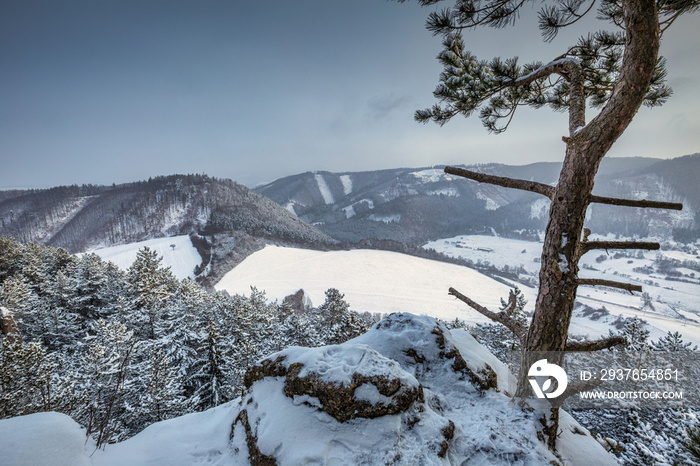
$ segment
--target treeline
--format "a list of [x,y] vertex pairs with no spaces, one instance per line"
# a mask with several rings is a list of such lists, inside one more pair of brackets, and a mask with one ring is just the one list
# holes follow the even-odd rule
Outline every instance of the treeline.
[[3,324],[0,339],[0,418],[52,410],[66,413],[83,425],[99,444],[116,441],[135,434],[151,423],[191,412],[207,409],[235,398],[239,393],[246,368],[262,357],[291,345],[315,346],[342,342],[366,331],[371,323],[349,310],[338,290],[328,289],[326,302],[316,309],[294,310],[289,304],[268,302],[263,293],[253,289],[248,297],[207,291],[188,278],[178,282],[156,254],[144,247],[128,271],[124,272],[92,253],[77,258],[63,250],[30,243],[25,245],[8,238],[0,238],[0,304],[17,326],[18,334]]

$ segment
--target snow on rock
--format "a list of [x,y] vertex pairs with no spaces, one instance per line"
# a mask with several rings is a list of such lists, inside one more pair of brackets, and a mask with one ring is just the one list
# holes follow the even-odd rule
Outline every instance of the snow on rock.
[[[393,314],[373,327],[368,333],[342,344],[318,348],[292,348],[266,357],[246,374],[246,389],[231,429],[231,447],[236,460],[259,464],[417,464],[435,465],[458,464],[560,464],[559,460],[537,437],[537,411],[521,409],[509,396],[515,382],[505,366],[465,332],[452,333],[433,318],[408,314]],[[563,414],[562,452],[566,453],[564,464],[616,464],[590,434],[569,417]]]
[[86,443],[85,431],[67,415],[54,412],[33,414],[0,420],[0,463],[4,466],[89,466],[93,464],[89,456],[95,449],[91,441]]
[[352,191],[353,184],[350,175],[341,175],[339,178],[343,186],[344,193],[345,195],[349,195]]
[[112,262],[124,270],[128,269],[135,260],[139,250],[146,246],[155,251],[163,258],[163,266],[170,267],[174,276],[180,280],[185,278],[194,276],[194,268],[202,262],[202,258],[192,244],[188,234],[179,236],[159,238],[128,244],[97,249],[88,252],[96,253],[104,260]]
[[335,203],[334,198],[328,185],[325,180],[321,174],[315,174],[315,179],[317,183],[320,192],[323,198],[325,203],[329,205]]

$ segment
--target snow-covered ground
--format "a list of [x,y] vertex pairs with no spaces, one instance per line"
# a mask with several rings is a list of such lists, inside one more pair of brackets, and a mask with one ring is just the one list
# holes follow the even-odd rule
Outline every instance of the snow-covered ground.
[[[446,320],[457,318],[473,323],[490,321],[447,294],[448,287],[453,287],[491,310],[498,310],[501,298],[506,298],[510,287],[468,267],[428,260],[386,251],[360,250],[324,252],[272,246],[268,246],[249,257],[222,278],[215,288],[234,294],[249,294],[251,285],[265,291],[270,299],[280,300],[303,288],[316,307],[324,302],[324,291],[332,287],[341,290],[353,310],[377,313],[408,312],[427,315]],[[679,331],[686,340],[700,345],[700,284],[667,280],[652,274],[658,287],[642,283],[649,276],[632,272],[633,268],[653,263],[657,252],[645,252],[642,259],[614,258],[611,250],[610,259],[597,263],[595,254],[582,263],[597,265],[598,271],[582,269],[581,276],[605,278],[621,281],[628,280],[642,284],[652,297],[654,309],[644,305],[641,295],[615,289],[595,287],[580,287],[578,303],[594,309],[605,308],[608,314],[600,317],[586,315],[583,308],[577,308],[570,329],[571,334],[594,338],[618,330],[619,318],[641,317],[650,324],[651,339],[656,340],[670,331]],[[430,243],[430,247],[475,261],[489,262],[497,266],[524,267],[524,278],[536,278],[539,266],[540,243],[484,236],[443,240],[443,248],[438,242]],[[521,283],[520,287],[529,303],[524,310],[532,312],[537,289]],[[613,274],[614,270],[631,278]]]
[[[595,320],[574,317],[570,331],[574,334],[589,335],[607,334],[607,330],[619,314],[625,317],[639,316],[651,325],[651,339],[655,340],[670,331],[678,331],[689,341],[700,343],[700,272],[677,266],[671,274],[659,272],[659,263],[671,259],[700,266],[699,247],[686,247],[684,252],[678,245],[664,244],[660,251],[629,251],[609,250],[591,251],[580,260],[580,276],[584,278],[599,278],[641,285],[651,298],[653,309],[645,305],[640,293],[631,294],[622,290],[598,287],[581,286],[578,291],[578,302],[596,309],[604,307],[611,315]],[[423,246],[451,256],[492,265],[500,269],[515,269],[524,282],[536,280],[539,272],[542,243],[484,235],[464,235],[430,242]],[[615,240],[611,237],[601,240]]]
[[[251,380],[243,397],[209,410],[155,423],[128,440],[96,449],[92,440],[85,441],[85,431],[66,415],[44,412],[0,421],[0,464],[16,466],[129,465],[137,466],[248,465],[255,454],[258,460],[273,457],[279,466],[309,464],[428,464],[435,465],[458,464],[552,464],[556,459],[537,435],[536,403],[525,411],[510,399],[516,383],[508,369],[463,329],[451,332],[428,317],[397,313],[362,336],[342,344],[313,348],[293,347],[265,358],[269,365],[282,364],[286,370],[258,371],[259,375]],[[616,460],[567,413],[562,412],[556,449],[566,465],[616,465]],[[326,396],[333,385],[339,393],[359,378],[362,382],[354,389],[347,407]],[[315,397],[306,393],[303,379],[308,376],[324,382]],[[286,381],[296,376],[298,382],[289,392]],[[458,365],[454,352],[461,356],[464,367]],[[294,376],[292,365],[300,369]]]
[[[457,318],[478,322],[486,322],[485,318],[448,294],[448,288],[453,287],[490,309],[497,310],[500,303],[500,298],[508,296],[509,287],[467,267],[419,258],[393,252],[369,250],[333,251],[326,252],[275,246],[269,246],[253,254],[224,276],[214,288],[234,294],[249,294],[251,286],[266,291],[267,297],[279,301],[303,288],[316,307],[325,301],[325,291],[330,288],[337,288],[342,292],[353,310],[385,314],[396,312],[406,312],[428,315],[446,320]],[[534,290],[523,289],[526,299],[534,299]]]
[[163,259],[163,265],[171,268],[171,272],[179,279],[194,276],[194,268],[201,263],[202,258],[192,244],[188,235],[160,238],[88,251],[99,255],[103,260],[110,261],[122,269],[126,270],[130,267],[136,258],[138,251],[145,246],[157,252]]

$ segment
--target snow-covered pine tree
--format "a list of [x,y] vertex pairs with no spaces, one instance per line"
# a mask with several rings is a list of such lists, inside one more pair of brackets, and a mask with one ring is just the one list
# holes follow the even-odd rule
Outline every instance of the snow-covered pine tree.
[[173,296],[177,289],[178,281],[172,274],[169,267],[162,267],[162,258],[158,256],[157,252],[147,247],[144,247],[138,251],[136,259],[128,271],[127,280],[131,287],[131,294],[133,301],[133,313],[131,317],[135,323],[143,324],[146,337],[150,339],[156,339],[157,322],[160,317],[162,309],[167,301]]
[[135,383],[135,379],[131,373],[133,358],[140,342],[125,325],[115,320],[106,321],[101,318],[92,325],[92,334],[85,339],[89,342],[80,358],[80,372],[75,374],[76,379],[76,390],[74,394],[76,410],[72,415],[79,422],[86,427],[86,433],[94,437],[99,447],[113,440],[123,439],[130,433],[126,425],[131,414],[139,399],[138,387]]
[[693,348],[692,342],[684,342],[681,334],[677,331],[674,332],[668,331],[666,335],[660,338],[657,342],[652,342],[652,346],[655,351],[668,352],[698,351],[698,347],[696,344]]
[[625,340],[625,351],[630,352],[640,352],[649,350],[650,346],[648,340],[650,332],[645,327],[647,323],[636,316],[627,320],[620,334]]
[[344,295],[337,288],[329,288],[325,293],[326,298],[324,303],[319,307],[328,323],[331,326],[339,322],[349,309],[349,304],[344,299]]
[[507,302],[502,298],[500,299],[501,305],[498,310],[505,312],[509,316],[522,325],[526,330],[529,324],[527,317],[524,312],[524,308],[527,303],[520,289],[517,286],[509,290],[509,297]]
[[186,413],[186,401],[183,395],[182,377],[179,376],[177,371],[171,364],[165,347],[157,343],[142,346],[148,356],[146,360],[147,369],[138,382],[142,385],[141,397],[134,413],[144,427],[145,426]]
[[47,358],[45,349],[37,342],[24,343],[19,340],[12,340],[5,338],[0,343],[0,418],[6,418],[44,411],[52,411],[51,379],[54,367]]
[[191,380],[196,388],[192,398],[198,410],[204,410],[216,406],[229,400],[230,387],[227,382],[224,369],[224,360],[222,353],[220,332],[213,320],[209,320],[206,331],[206,336],[198,351],[200,360],[195,364],[196,372],[191,376]]

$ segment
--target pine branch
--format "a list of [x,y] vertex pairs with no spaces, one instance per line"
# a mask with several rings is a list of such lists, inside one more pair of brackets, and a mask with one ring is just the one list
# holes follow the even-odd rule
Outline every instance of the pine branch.
[[654,208],[676,210],[682,210],[684,204],[659,201],[641,200],[635,200],[614,198],[597,196],[591,196],[591,203],[595,203],[620,206],[647,208]]
[[565,351],[578,352],[588,352],[597,351],[614,347],[625,343],[624,337],[618,336],[607,338],[591,341],[578,342],[574,341],[567,341],[565,348]]
[[551,199],[554,191],[554,187],[539,182],[503,177],[476,172],[456,167],[447,166],[444,170],[445,173],[463,177],[479,182],[487,183],[509,188],[524,190],[537,193],[547,197]]
[[604,286],[623,289],[629,292],[636,291],[641,292],[643,288],[639,285],[637,285],[609,280],[601,279],[583,279],[579,278],[577,281],[578,285],[597,286]]
[[524,345],[524,341],[527,334],[526,329],[519,323],[505,312],[495,313],[475,302],[455,289],[450,287],[447,293],[462,301],[481,314],[496,322],[500,323],[510,330],[514,334],[518,337],[522,345]]
[[656,250],[660,250],[660,244],[656,242],[647,242],[625,241],[591,241],[587,242],[582,242],[581,245],[582,254],[594,249],[633,249]]

